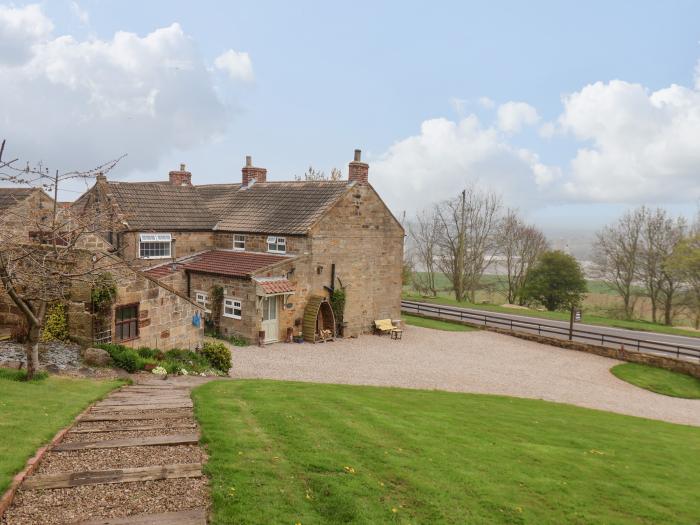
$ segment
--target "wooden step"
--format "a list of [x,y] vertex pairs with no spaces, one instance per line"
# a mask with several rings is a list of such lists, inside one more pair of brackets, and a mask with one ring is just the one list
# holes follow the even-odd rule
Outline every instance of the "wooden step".
[[178,409],[193,408],[192,402],[168,403],[154,403],[135,405],[120,406],[118,405],[97,405],[89,412],[92,413],[119,411],[129,412],[130,411]]
[[69,430],[68,434],[82,434],[95,433],[118,432],[141,431],[163,430],[178,429],[190,429],[197,426],[194,422],[192,424],[164,426],[166,425],[146,426],[127,426],[111,428],[85,429],[74,430],[74,429]]
[[150,436],[135,438],[129,438],[99,441],[97,442],[82,442],[60,443],[51,449],[56,452],[69,451],[127,447],[144,446],[172,445],[197,444],[200,436],[196,433],[186,433],[184,434],[157,436]]
[[206,525],[206,509],[201,508],[184,511],[163,513],[161,514],[144,514],[136,515],[124,518],[106,518],[81,522],[73,525]]
[[193,477],[201,477],[202,473],[200,463],[192,464],[171,464],[167,465],[107,470],[63,473],[31,476],[25,480],[23,486],[24,490],[67,488],[84,485],[107,484]]
[[186,414],[173,414],[163,413],[152,415],[154,414],[145,414],[141,412],[136,413],[107,411],[106,411],[89,414],[83,416],[78,419],[79,422],[110,421],[145,420],[166,419],[178,419],[192,417],[192,413]]
[[191,401],[187,398],[150,398],[137,397],[129,399],[111,399],[100,402],[97,406],[129,406],[149,404],[191,404]]

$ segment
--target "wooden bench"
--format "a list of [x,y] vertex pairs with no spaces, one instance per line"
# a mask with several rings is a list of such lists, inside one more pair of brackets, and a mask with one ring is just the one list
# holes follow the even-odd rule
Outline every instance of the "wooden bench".
[[375,332],[380,335],[385,334],[390,334],[392,339],[401,339],[403,330],[394,324],[391,319],[384,319],[380,320],[375,320],[374,322]]

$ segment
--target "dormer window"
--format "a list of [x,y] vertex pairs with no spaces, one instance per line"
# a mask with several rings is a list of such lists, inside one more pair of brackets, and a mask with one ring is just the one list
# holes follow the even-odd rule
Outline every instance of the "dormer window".
[[158,259],[171,258],[172,234],[154,233],[148,234],[142,233],[139,237],[139,257],[143,259]]
[[286,254],[286,237],[268,236],[267,239],[268,252],[275,253]]
[[235,234],[233,238],[233,250],[238,251],[245,251],[245,235],[239,234]]

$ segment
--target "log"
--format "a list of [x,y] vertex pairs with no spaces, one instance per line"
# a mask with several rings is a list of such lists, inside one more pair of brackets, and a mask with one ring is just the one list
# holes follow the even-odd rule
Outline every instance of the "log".
[[57,452],[66,451],[87,450],[113,448],[144,446],[174,445],[197,444],[200,436],[196,433],[181,434],[160,436],[150,436],[134,438],[129,438],[99,441],[95,442],[83,442],[61,443],[55,446],[52,450]]
[[141,467],[96,471],[75,472],[33,476],[26,479],[23,485],[23,490],[67,488],[85,485],[107,484],[181,478],[202,477],[201,462],[192,464],[173,464],[158,466]]
[[164,513],[160,514],[144,514],[136,515],[124,518],[105,518],[81,522],[74,525],[206,525],[206,510],[203,508],[198,508],[185,511]]
[[128,426],[105,429],[102,428],[96,429],[69,430],[69,434],[103,433],[110,432],[144,431],[159,430],[182,429],[189,429],[196,428],[196,424],[194,423],[187,425],[178,425],[166,426],[162,425],[158,426]]
[[103,411],[95,414],[82,416],[76,421],[81,422],[106,421],[146,420],[165,419],[178,419],[192,417],[191,411],[187,414],[170,414],[166,413],[152,414],[145,414],[141,412],[136,413]]

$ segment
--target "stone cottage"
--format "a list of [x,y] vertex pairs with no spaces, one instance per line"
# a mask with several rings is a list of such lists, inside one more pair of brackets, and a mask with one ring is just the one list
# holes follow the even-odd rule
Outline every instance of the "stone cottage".
[[170,173],[167,181],[133,183],[110,181],[103,177],[75,203],[85,209],[91,206],[106,207],[120,226],[102,233],[130,265],[144,269],[145,275],[190,298],[211,312],[211,291],[215,285],[223,288],[220,327],[224,333],[241,335],[255,342],[260,334],[267,343],[286,339],[291,334],[298,335],[309,299],[327,301],[333,290],[342,289],[346,297],[343,319],[343,336],[354,336],[371,330],[375,318],[399,318],[404,230],[369,182],[369,165],[361,161],[361,152],[356,150],[354,159],[349,165],[348,179],[331,181],[267,181],[267,169],[253,166],[251,158],[247,156],[240,180],[228,184],[194,185],[185,165]]
[[[101,235],[87,233],[80,238],[75,250],[77,265],[96,266],[112,276],[116,295],[103,314],[105,323],[98,323],[91,293],[92,289],[88,282],[75,283],[66,295],[67,318],[70,337],[85,346],[97,342],[117,341],[130,346],[151,346],[163,349],[193,347],[201,343],[203,335],[203,308],[187,296],[150,277],[114,254],[114,247]],[[42,227],[42,222],[52,215],[53,200],[39,188],[0,188],[0,235],[13,243],[44,244],[47,229]],[[0,333],[22,333],[23,317],[2,286],[0,286]]]

